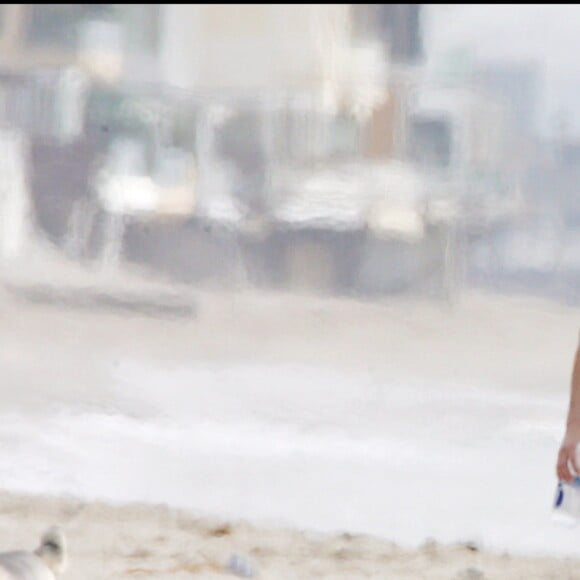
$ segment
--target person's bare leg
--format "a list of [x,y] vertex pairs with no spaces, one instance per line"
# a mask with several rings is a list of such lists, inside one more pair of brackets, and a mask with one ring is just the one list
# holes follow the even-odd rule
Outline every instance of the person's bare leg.
[[580,475],[580,466],[576,456],[576,449],[580,441],[580,344],[576,352],[573,369],[572,378],[570,401],[565,435],[558,454],[557,469],[558,478],[563,481],[569,482],[573,480],[575,475]]

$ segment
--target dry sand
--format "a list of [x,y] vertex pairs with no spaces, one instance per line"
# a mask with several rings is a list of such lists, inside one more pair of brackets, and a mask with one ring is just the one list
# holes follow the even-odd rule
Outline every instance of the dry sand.
[[273,580],[324,579],[446,579],[524,579],[541,578],[558,580],[580,578],[580,561],[515,557],[505,554],[482,554],[474,545],[440,546],[430,541],[418,550],[403,550],[390,543],[363,536],[314,534],[292,530],[257,528],[244,523],[211,521],[159,506],[140,505],[117,507],[96,503],[86,504],[70,499],[24,497],[2,494],[0,498],[0,541],[5,548],[33,548],[38,535],[54,521],[64,522],[69,537],[71,565],[64,577],[91,580],[131,578],[182,579],[197,578],[236,578],[228,565],[233,555],[238,555],[250,565],[254,577]]

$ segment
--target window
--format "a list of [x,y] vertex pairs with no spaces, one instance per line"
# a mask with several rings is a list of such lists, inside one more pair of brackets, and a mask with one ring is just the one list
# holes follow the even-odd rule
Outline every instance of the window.
[[410,148],[410,153],[411,159],[420,165],[443,168],[448,167],[451,161],[451,128],[445,120],[440,119],[416,118],[411,123]]
[[31,4],[29,7],[27,33],[26,37],[29,45],[39,47],[47,47],[72,50],[76,48],[80,24],[85,20],[109,18],[115,18],[115,5],[109,4]]
[[72,49],[76,44],[76,37],[78,21],[81,10],[80,5],[54,4],[31,4],[29,8],[29,15],[27,31],[27,40],[30,45],[39,46]]

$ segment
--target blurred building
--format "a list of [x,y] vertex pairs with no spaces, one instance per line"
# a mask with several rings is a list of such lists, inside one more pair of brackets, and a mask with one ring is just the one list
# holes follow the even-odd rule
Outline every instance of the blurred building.
[[[103,127],[111,123],[110,134],[120,127],[120,116],[131,116],[136,109],[146,110],[152,134],[158,105],[143,97],[153,87],[180,93],[185,115],[179,121],[193,124],[187,140],[196,158],[197,209],[212,215],[214,201],[232,196],[258,214],[270,203],[266,187],[279,165],[302,165],[367,156],[386,160],[395,156],[404,135],[404,96],[391,82],[390,61],[398,64],[416,60],[420,53],[419,5],[380,5],[380,13],[366,24],[362,21],[376,8],[370,5],[257,5],[4,5],[0,10],[0,69],[18,79],[18,85],[5,100],[4,116],[31,132],[69,142],[85,130],[83,122],[95,124],[95,109]],[[82,120],[82,109],[86,101],[90,109]]]
[[31,145],[30,180],[37,222],[49,237],[76,258],[100,255],[107,261],[118,261],[122,255],[192,281],[232,279],[242,275],[260,283],[331,290],[388,291],[414,285],[423,275],[424,259],[433,251],[444,257],[445,233],[424,219],[421,176],[408,161],[410,95],[421,82],[422,52],[421,5],[201,5],[8,5],[0,8],[0,91],[3,122],[25,134]]
[[0,68],[15,71],[50,66],[78,66],[90,75],[110,81],[115,80],[126,74],[131,75],[136,68],[138,72],[157,72],[156,64],[160,38],[160,5],[100,4],[5,4],[0,7]]
[[165,83],[199,96],[202,102],[197,112],[198,136],[198,153],[204,157],[199,162],[207,169],[199,174],[200,195],[210,204],[218,185],[211,180],[217,164],[227,165],[236,183],[233,195],[256,212],[263,212],[270,202],[266,192],[268,180],[281,164],[303,165],[336,158],[352,157],[360,154],[362,121],[386,96],[389,60],[380,43],[372,39],[363,43],[352,34],[352,5],[168,5],[164,7],[164,30],[168,31],[161,50]]

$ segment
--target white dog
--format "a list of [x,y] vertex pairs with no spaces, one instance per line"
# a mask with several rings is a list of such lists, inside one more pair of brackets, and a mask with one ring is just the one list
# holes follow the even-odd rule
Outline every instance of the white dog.
[[57,527],[52,527],[42,536],[40,545],[34,552],[18,551],[0,553],[0,580],[54,580],[65,571],[68,562],[66,540],[64,533]]

